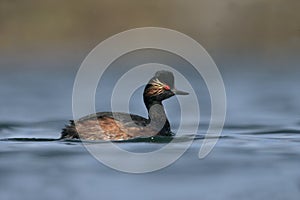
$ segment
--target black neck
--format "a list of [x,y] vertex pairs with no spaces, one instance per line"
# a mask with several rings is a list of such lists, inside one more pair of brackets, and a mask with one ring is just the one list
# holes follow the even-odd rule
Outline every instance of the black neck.
[[148,118],[149,116],[148,123],[158,131],[159,131],[159,135],[170,135],[171,133],[170,125],[165,112],[164,107],[161,101],[154,100],[150,98],[145,98],[144,96],[144,102],[146,107],[148,111]]

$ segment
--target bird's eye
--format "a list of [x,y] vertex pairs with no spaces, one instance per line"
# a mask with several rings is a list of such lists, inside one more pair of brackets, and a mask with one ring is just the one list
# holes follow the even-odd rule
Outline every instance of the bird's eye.
[[170,87],[168,85],[164,85],[164,89],[166,90],[170,90]]

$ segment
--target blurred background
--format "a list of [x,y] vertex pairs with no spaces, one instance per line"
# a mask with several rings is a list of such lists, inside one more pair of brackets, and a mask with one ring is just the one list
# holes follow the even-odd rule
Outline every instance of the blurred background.
[[[296,61],[299,54],[300,16],[299,10],[300,6],[298,0],[276,0],[272,1],[266,0],[225,0],[221,1],[213,0],[190,0],[186,1],[176,0],[149,1],[131,0],[99,0],[76,1],[62,0],[46,0],[42,1],[32,0],[22,1],[0,0],[0,33],[1,67],[22,66],[33,66],[33,63],[54,63],[51,67],[66,67],[78,65],[90,50],[101,41],[112,35],[132,28],[150,26],[170,28],[184,33],[195,39],[203,45],[221,67],[228,57],[239,57],[239,67],[243,68],[246,61],[261,67],[265,66],[277,68],[289,68],[296,67]],[[46,67],[47,64],[42,65],[38,64],[39,68]],[[289,66],[285,65],[289,61]],[[69,64],[71,59],[73,63]]]
[[[274,81],[261,84],[261,91],[268,92],[275,90],[285,93],[286,89],[294,91],[298,89],[293,83],[286,83],[292,80],[297,81],[299,73],[300,31],[300,3],[296,0],[225,0],[221,1],[213,0],[190,0],[186,1],[176,0],[149,1],[131,0],[90,0],[84,1],[50,0],[39,1],[35,0],[20,1],[0,0],[0,66],[2,78],[2,101],[14,104],[13,108],[4,107],[0,114],[8,120],[13,120],[20,116],[21,120],[26,120],[27,112],[21,111],[24,105],[16,110],[15,106],[26,103],[26,98],[20,94],[30,92],[31,96],[44,94],[46,86],[63,88],[61,93],[56,92],[55,96],[66,96],[71,100],[71,89],[76,72],[86,55],[99,43],[110,36],[132,28],[149,26],[170,28],[186,34],[199,42],[213,58],[222,73],[229,96],[237,84],[230,81],[248,81],[259,84],[257,78],[264,80],[270,79]],[[258,101],[265,105],[261,108],[257,107],[259,111],[266,111],[279,109],[278,102],[274,107],[269,108],[271,99],[260,99],[249,102],[245,99],[240,99],[244,94],[233,93],[234,106],[245,103],[242,109]],[[61,101],[52,106],[50,101],[46,103],[53,108],[53,114],[48,110],[48,117],[57,117],[56,113],[60,112],[64,118],[71,118],[71,101]],[[242,89],[256,97],[258,93],[256,89],[247,87],[245,82]],[[33,106],[43,108],[45,104],[40,101],[32,103],[30,98],[28,108]],[[276,99],[283,99],[287,102],[296,100],[294,96],[289,100],[280,93]],[[289,111],[299,111],[298,106],[286,105]],[[32,85],[40,85],[40,91],[29,91]],[[15,115],[9,118],[8,113]],[[39,115],[38,119],[46,117]],[[274,100],[275,94],[270,95]],[[255,75],[249,78],[250,74]],[[229,110],[231,105],[229,100]]]
[[[300,195],[300,176],[299,171],[300,149],[300,105],[299,81],[300,73],[300,0],[158,0],[154,1],[138,0],[28,0],[24,1],[10,0],[0,0],[0,189],[0,199],[81,199],[85,198],[94,199],[105,198],[158,199],[163,198],[182,199],[188,197],[192,199],[293,199],[298,200]],[[147,26],[162,27],[177,30],[197,40],[208,52],[216,63],[223,77],[227,94],[227,117],[222,136],[211,154],[203,160],[198,160],[197,156],[210,116],[210,107],[209,96],[203,82],[199,87],[200,102],[203,120],[198,133],[198,139],[183,157],[169,167],[154,173],[138,175],[126,174],[112,170],[96,161],[77,141],[40,141],[33,138],[58,138],[62,127],[72,118],[72,88],[76,73],[87,54],[100,42],[117,33],[134,28]],[[124,143],[119,146],[138,152],[161,147],[159,143]],[[173,127],[178,127],[178,112],[172,109],[176,103],[176,99],[166,102],[167,111]],[[141,98],[142,87],[133,102],[134,111],[138,114],[146,115]],[[112,70],[118,71],[124,60],[120,59]],[[101,85],[105,88],[110,85],[109,81]],[[128,59],[138,58],[138,53]],[[101,94],[96,98],[103,101]],[[108,108],[99,106],[102,111]],[[181,63],[174,58],[173,62]],[[154,56],[159,53],[151,52]]]

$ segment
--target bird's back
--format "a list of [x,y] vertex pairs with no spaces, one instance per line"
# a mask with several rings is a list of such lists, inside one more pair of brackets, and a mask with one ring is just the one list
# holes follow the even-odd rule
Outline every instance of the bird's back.
[[[61,139],[68,139],[79,138],[85,140],[109,140],[113,141],[120,140],[126,140],[138,137],[148,137],[152,136],[157,135],[157,131],[147,126],[148,120],[140,116],[131,114],[116,112],[117,113],[107,112],[100,112],[95,114],[89,115],[78,120],[76,122],[72,121],[63,129]],[[76,123],[76,128],[74,127]]]

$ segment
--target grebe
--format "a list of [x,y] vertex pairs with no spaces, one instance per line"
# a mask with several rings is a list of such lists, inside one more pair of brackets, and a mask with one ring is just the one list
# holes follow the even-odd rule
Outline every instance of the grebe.
[[175,89],[174,84],[174,77],[172,72],[163,70],[155,73],[154,77],[150,79],[144,90],[143,95],[144,103],[148,111],[148,119],[142,117],[137,115],[117,112],[113,113],[111,112],[99,112],[79,119],[75,121],[71,120],[69,125],[66,126],[62,131],[61,139],[72,139],[74,138],[86,140],[108,140],[112,141],[125,140],[141,137],[149,137],[157,135],[172,136],[173,134],[163,106],[162,101],[176,95],[188,95],[188,93]]

